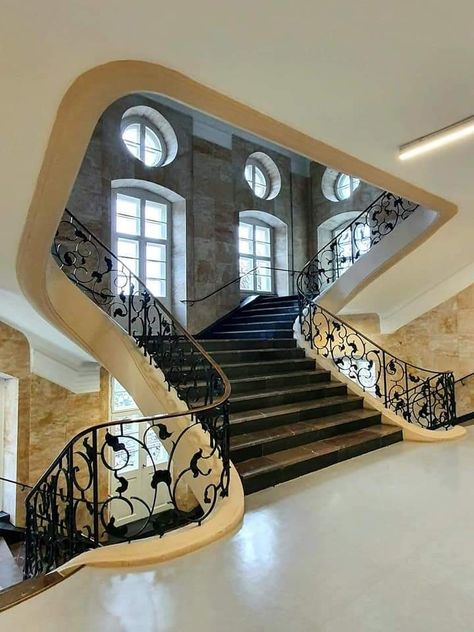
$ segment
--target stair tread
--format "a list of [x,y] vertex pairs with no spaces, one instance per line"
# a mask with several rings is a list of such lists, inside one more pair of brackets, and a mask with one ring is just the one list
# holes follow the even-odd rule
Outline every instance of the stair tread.
[[381,424],[369,428],[343,434],[328,439],[324,439],[267,455],[246,460],[235,464],[240,475],[245,478],[285,467],[320,456],[339,451],[344,448],[355,446],[374,439],[387,437],[401,432],[399,427],[385,426]]
[[[248,333],[256,333],[265,332],[269,333],[282,332],[286,332],[290,331],[290,327],[286,328],[280,329],[259,329],[237,330],[228,330],[226,329],[223,333],[229,334],[234,333],[238,334],[243,332]],[[223,327],[233,326],[231,325],[223,325],[215,332],[218,333],[219,329],[222,331]]]
[[[205,339],[200,339],[197,341],[201,344],[212,342],[213,343],[217,342],[221,343],[228,342],[243,342],[247,343],[249,339],[241,338],[242,339],[236,338],[221,338],[217,340],[213,338],[209,338]],[[292,343],[295,342],[295,338],[289,337],[287,338],[279,338],[279,342],[287,341]],[[259,342],[270,342],[267,340],[259,340]]]
[[315,368],[317,369],[310,368],[305,370],[299,371],[291,371],[283,373],[271,374],[263,374],[258,376],[254,376],[245,378],[240,378],[230,379],[231,384],[251,383],[255,381],[261,381],[267,379],[276,379],[288,377],[288,378],[299,377],[305,377],[309,375],[315,374],[319,375],[323,374],[327,374],[329,379],[329,371],[323,369]]
[[377,417],[381,414],[375,410],[365,409],[355,410],[326,416],[315,419],[295,422],[258,431],[251,432],[233,436],[230,441],[231,449],[237,449],[253,445],[267,443],[272,441],[310,432],[317,429],[321,430],[330,427],[335,427],[346,424],[352,421],[359,421],[369,420]]
[[234,413],[230,415],[230,419],[231,423],[241,423],[269,417],[273,417],[299,411],[326,406],[329,404],[336,404],[351,401],[358,401],[362,402],[362,398],[357,396],[349,395],[341,396],[330,396],[318,399],[279,405],[274,407],[265,407],[262,409],[255,409]]
[[312,384],[306,384],[293,387],[288,387],[277,389],[271,387],[266,389],[259,389],[258,392],[239,394],[231,397],[231,402],[255,400],[257,403],[260,398],[265,398],[272,394],[276,396],[293,393],[298,393],[300,392],[305,393],[309,391],[318,391],[328,389],[337,389],[344,385],[339,382],[332,382],[328,380],[327,382],[323,382]]

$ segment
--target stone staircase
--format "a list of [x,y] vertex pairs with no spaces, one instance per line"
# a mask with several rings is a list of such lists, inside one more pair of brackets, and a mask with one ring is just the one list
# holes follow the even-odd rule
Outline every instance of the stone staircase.
[[200,341],[224,370],[232,385],[231,408],[231,458],[241,476],[246,494],[254,492],[402,440],[401,429],[382,425],[380,412],[364,409],[362,398],[348,394],[344,384],[330,380],[329,372],[319,369],[314,360],[306,358],[303,350],[298,348],[293,337],[293,324],[298,312],[297,297],[259,297],[207,330]]

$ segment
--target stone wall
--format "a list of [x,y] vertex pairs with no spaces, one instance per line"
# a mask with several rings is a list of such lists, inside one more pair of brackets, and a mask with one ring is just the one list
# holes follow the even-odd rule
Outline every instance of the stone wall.
[[[111,193],[112,181],[120,179],[136,179],[151,182],[178,194],[185,200],[186,212],[185,225],[178,229],[173,225],[173,250],[184,250],[185,256],[177,264],[173,256],[172,277],[184,273],[186,282],[173,285],[171,309],[191,331],[198,332],[237,306],[240,299],[238,282],[206,301],[183,307],[181,300],[199,298],[205,296],[238,276],[238,224],[240,211],[256,210],[265,212],[285,223],[288,233],[288,256],[285,268],[300,270],[311,253],[307,239],[310,216],[310,189],[309,178],[291,171],[291,158],[231,133],[229,147],[193,135],[193,119],[190,115],[141,95],[130,95],[116,102],[106,110],[98,122],[69,200],[68,208],[108,246],[111,239]],[[146,105],[158,110],[171,124],[177,136],[178,150],[176,158],[167,166],[155,168],[147,167],[128,152],[120,136],[120,123],[124,112],[135,105]],[[279,194],[274,200],[262,200],[255,197],[244,179],[245,162],[250,154],[261,150],[273,158],[280,171],[282,186]],[[290,274],[289,290],[293,291],[293,278]]]
[[[393,334],[385,335],[368,334],[380,345],[402,359],[422,367],[438,371],[453,371],[456,380],[474,371],[474,284],[455,296],[401,328]],[[459,409],[462,414],[468,409],[474,410],[474,379],[467,380],[466,387],[458,386],[456,390],[456,396],[459,401]]]
[[[18,388],[18,407],[11,401],[7,402],[12,414],[7,415],[4,431],[4,476],[33,485],[63,448],[69,439],[85,428],[106,421],[109,417],[109,377],[105,371],[101,370],[101,387],[98,393],[76,394],[30,372],[30,349],[28,341],[23,334],[5,324],[0,322],[0,373],[16,381]],[[5,484],[6,503],[13,516],[16,509],[16,524],[22,524],[24,517],[23,505],[25,494],[10,484]]]

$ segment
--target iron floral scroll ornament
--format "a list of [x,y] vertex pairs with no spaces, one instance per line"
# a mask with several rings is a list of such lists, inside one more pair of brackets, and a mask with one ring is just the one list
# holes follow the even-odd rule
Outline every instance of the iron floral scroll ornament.
[[[52,247],[53,257],[66,276],[131,336],[152,365],[161,370],[169,389],[174,389],[187,408],[186,412],[102,424],[86,429],[71,440],[28,494],[26,501],[26,525],[25,578],[48,572],[86,550],[118,542],[127,542],[152,535],[162,535],[171,530],[192,523],[199,524],[211,514],[220,499],[228,495],[230,472],[229,445],[229,405],[230,385],[222,370],[132,272],[72,214],[65,210]],[[147,486],[138,494],[127,474],[138,462],[147,470]],[[189,455],[188,437],[198,430],[201,443]],[[199,497],[188,492],[199,490]]]
[[[406,362],[385,350],[339,317],[322,307],[319,301],[321,294],[351,265],[364,254],[358,246],[358,234],[369,235],[369,249],[378,244],[417,209],[419,206],[385,191],[365,210],[318,252],[304,267],[297,280],[299,307],[299,319],[302,335],[319,354],[333,361],[338,370],[372,395],[383,401],[384,406],[410,422],[430,430],[451,427],[455,421],[456,413],[453,373],[431,371]],[[352,245],[350,262],[340,257],[340,245],[342,238],[346,239],[349,230]]]

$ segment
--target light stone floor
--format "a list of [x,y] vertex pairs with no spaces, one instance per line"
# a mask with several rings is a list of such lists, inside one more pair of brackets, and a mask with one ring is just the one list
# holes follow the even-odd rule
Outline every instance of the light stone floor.
[[55,632],[192,632],[447,632],[474,631],[474,428],[465,440],[437,445],[402,443],[248,497],[245,525],[236,535],[190,555],[158,566],[126,570],[86,569],[35,598],[0,615],[0,630]]

